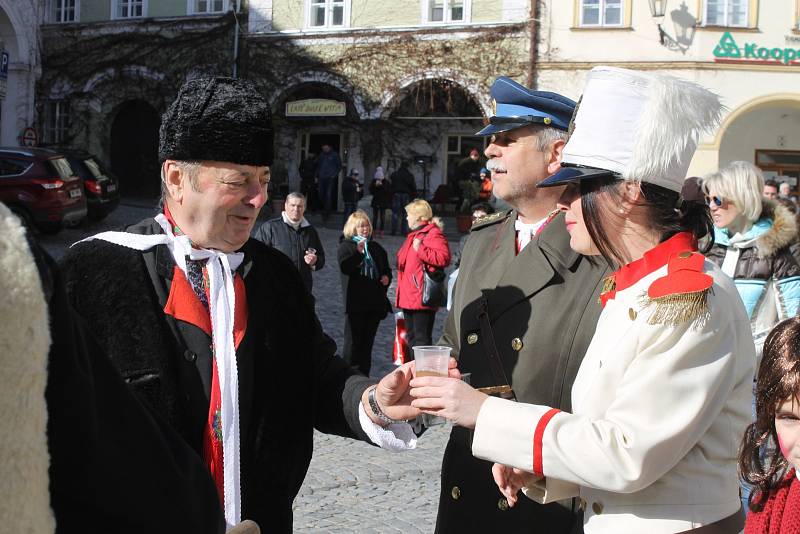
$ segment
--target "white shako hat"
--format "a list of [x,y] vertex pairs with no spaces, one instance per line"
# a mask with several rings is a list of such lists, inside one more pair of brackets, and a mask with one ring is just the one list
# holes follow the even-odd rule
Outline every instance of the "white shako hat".
[[583,94],[574,115],[570,127],[571,134],[563,152],[562,169],[540,183],[539,187],[554,186],[585,179],[614,176],[627,180],[651,183],[680,193],[701,132],[712,132],[716,127],[723,109],[718,96],[697,84],[666,75],[646,73],[600,65],[590,71]]

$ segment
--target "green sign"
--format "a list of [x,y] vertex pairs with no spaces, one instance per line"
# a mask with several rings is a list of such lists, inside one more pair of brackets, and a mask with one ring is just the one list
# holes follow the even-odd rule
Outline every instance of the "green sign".
[[786,65],[793,64],[795,60],[800,59],[800,48],[779,47],[769,48],[760,46],[756,43],[745,43],[744,47],[739,46],[730,32],[725,32],[718,43],[713,52],[715,58],[726,60],[755,61],[759,61],[780,62]]

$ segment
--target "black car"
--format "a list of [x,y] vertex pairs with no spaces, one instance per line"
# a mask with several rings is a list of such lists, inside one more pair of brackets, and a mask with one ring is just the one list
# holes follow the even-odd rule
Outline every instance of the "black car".
[[70,165],[77,175],[83,179],[88,209],[88,217],[92,220],[100,220],[116,209],[119,203],[119,184],[117,179],[101,165],[97,158],[86,152],[79,151],[61,150],[60,152],[66,157]]

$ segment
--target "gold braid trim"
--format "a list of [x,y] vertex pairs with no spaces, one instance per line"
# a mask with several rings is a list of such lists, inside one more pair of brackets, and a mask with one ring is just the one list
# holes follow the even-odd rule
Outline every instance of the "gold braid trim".
[[701,327],[709,317],[707,297],[712,288],[699,291],[687,293],[679,293],[651,299],[645,293],[640,300],[643,309],[655,305],[648,319],[648,325],[662,325],[677,326],[686,322],[697,322],[697,328]]

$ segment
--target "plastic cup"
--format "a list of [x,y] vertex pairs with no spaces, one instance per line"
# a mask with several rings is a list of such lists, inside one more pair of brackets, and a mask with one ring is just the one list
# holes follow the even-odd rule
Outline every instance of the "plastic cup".
[[446,346],[413,346],[415,365],[415,377],[432,376],[448,377],[448,371],[451,348]]

